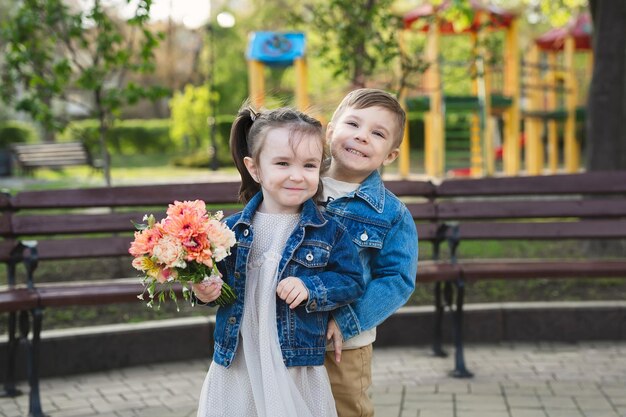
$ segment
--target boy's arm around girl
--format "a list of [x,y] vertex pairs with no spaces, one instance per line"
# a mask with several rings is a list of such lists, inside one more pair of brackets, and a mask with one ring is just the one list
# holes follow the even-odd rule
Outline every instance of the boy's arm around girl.
[[362,296],[350,305],[342,307],[332,312],[333,318],[339,327],[344,340],[351,338],[364,331],[374,328],[380,324],[405,304],[414,290],[417,271],[418,245],[418,236],[414,220],[406,206],[396,199],[386,199],[396,203],[394,219],[390,222],[391,226],[378,248],[361,249],[367,251],[371,251],[368,257],[369,265],[369,274],[366,270],[366,289]]

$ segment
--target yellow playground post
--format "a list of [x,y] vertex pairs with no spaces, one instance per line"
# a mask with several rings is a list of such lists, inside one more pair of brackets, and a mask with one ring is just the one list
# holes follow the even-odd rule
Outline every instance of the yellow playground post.
[[[584,108],[586,99],[580,92],[586,90],[589,80],[590,72],[585,70],[584,66],[592,62],[591,19],[589,14],[583,14],[574,18],[564,27],[553,29],[536,38],[532,50],[524,64],[525,76],[523,83],[527,105],[523,110],[525,121],[524,137],[531,150],[542,147],[544,127],[548,150],[547,166],[550,173],[559,171],[560,141],[559,132],[562,132],[563,166],[564,171],[570,173],[577,172],[580,168],[581,143],[577,135],[577,122],[584,117]],[[528,174],[538,174],[544,170],[544,155],[532,151],[526,154]],[[586,62],[577,64],[576,52],[589,52]],[[577,72],[577,67],[581,67],[581,71]]]

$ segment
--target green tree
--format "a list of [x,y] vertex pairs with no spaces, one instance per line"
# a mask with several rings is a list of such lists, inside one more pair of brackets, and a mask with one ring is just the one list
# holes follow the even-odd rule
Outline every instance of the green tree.
[[16,110],[28,113],[44,128],[46,140],[52,140],[54,132],[63,128],[66,122],[56,118],[53,112],[53,98],[60,93],[68,81],[70,70],[69,60],[59,54],[59,33],[64,30],[66,22],[74,26],[77,22],[69,22],[66,6],[59,0],[40,1],[36,0],[25,0],[3,24],[2,36],[6,50],[2,70],[2,85],[1,90],[3,101],[14,105]]
[[399,19],[392,11],[393,0],[329,0],[310,3],[307,8],[312,18],[300,17],[300,22],[307,22],[310,29],[317,32],[321,38],[319,52],[335,70],[335,75],[349,74],[349,80],[354,88],[364,86],[368,76],[372,74],[378,65],[389,63],[400,54],[396,33],[399,26]]
[[[14,16],[4,28],[3,35],[7,43],[6,63],[3,67],[3,98],[14,103],[16,108],[28,112],[48,130],[57,131],[64,129],[65,121],[54,112],[53,100],[67,103],[72,102],[72,93],[78,91],[89,92],[90,104],[81,103],[91,117],[95,117],[99,122],[99,134],[106,184],[111,185],[110,168],[110,158],[106,142],[106,132],[112,125],[123,105],[136,103],[141,98],[155,99],[164,95],[165,90],[157,86],[146,88],[127,80],[128,74],[154,71],[153,51],[159,42],[159,36],[152,33],[147,27],[152,1],[146,0],[138,2],[133,15],[122,21],[114,19],[103,6],[101,0],[95,0],[86,11],[73,12],[60,0],[23,0]],[[24,89],[24,94],[19,97],[15,94],[19,85]]]

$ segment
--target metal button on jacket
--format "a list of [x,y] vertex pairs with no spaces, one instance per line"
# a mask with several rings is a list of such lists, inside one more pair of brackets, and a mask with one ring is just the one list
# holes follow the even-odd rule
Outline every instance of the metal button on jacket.
[[317,306],[317,304],[315,300],[311,302],[309,306],[310,310],[312,311],[316,310]]
[[232,316],[228,318],[228,323],[231,324],[235,324],[236,322],[236,317]]
[[313,262],[314,257],[312,253],[310,252],[308,253],[307,253],[306,257],[305,257],[307,261],[311,262],[312,260]]
[[240,274],[239,272],[235,272],[234,275],[234,276],[236,279],[240,278]]
[[246,228],[243,232],[243,236],[246,237],[249,235],[249,230],[247,229]]
[[361,235],[360,238],[362,242],[363,240],[363,242],[367,241],[369,237],[368,238],[367,232],[364,231]]

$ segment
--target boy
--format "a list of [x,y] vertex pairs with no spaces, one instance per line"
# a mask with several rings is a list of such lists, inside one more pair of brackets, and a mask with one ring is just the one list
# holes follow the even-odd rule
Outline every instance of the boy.
[[[376,336],[376,327],[406,302],[414,289],[417,267],[417,232],[411,215],[403,203],[384,187],[378,169],[393,162],[398,155],[405,124],[405,113],[396,99],[384,91],[373,89],[360,89],[351,92],[343,99],[333,115],[326,132],[332,157],[327,176],[323,180],[326,212],[344,225],[359,250],[366,286],[364,295],[352,304],[334,311],[326,337],[332,341],[326,354],[325,365],[329,375],[339,417],[374,416],[374,410],[367,392],[371,382],[372,345]],[[331,352],[333,344],[336,352]]]

